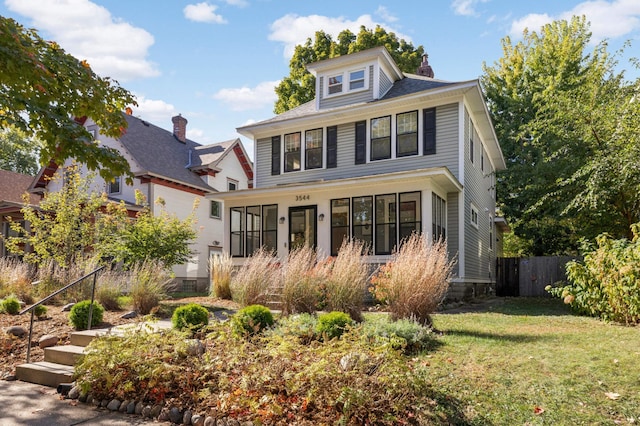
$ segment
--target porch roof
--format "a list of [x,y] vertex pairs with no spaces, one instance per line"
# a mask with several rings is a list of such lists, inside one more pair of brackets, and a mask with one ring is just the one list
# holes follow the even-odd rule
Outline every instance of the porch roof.
[[328,180],[322,180],[300,183],[292,183],[282,185],[208,194],[205,198],[219,200],[237,200],[250,199],[257,196],[272,195],[280,195],[299,191],[303,188],[306,193],[314,193],[330,191],[337,188],[343,189],[347,187],[370,187],[377,184],[398,183],[404,183],[418,181],[432,181],[448,192],[459,192],[463,189],[462,185],[446,166],[431,168],[372,175],[359,177]]

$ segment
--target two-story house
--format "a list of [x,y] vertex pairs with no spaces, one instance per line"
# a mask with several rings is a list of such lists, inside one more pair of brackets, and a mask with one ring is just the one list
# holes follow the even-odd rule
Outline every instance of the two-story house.
[[[126,158],[135,177],[133,185],[127,185],[123,177],[117,177],[114,181],[108,182],[96,176],[91,189],[100,192],[106,192],[109,198],[115,201],[124,200],[132,217],[141,207],[136,202],[135,191],[140,190],[145,197],[152,210],[160,208],[154,203],[159,197],[164,201],[165,210],[183,219],[192,213],[194,201],[199,201],[195,213],[198,237],[191,247],[195,254],[188,263],[173,267],[177,289],[202,291],[209,289],[208,260],[211,255],[222,250],[224,212],[220,201],[209,200],[204,197],[216,193],[250,188],[253,181],[253,166],[240,140],[236,139],[205,146],[186,138],[187,119],[179,115],[172,118],[173,133],[131,115],[129,110],[125,117],[128,125],[124,133],[117,139],[101,136],[99,129],[91,119],[82,119],[83,125],[98,139],[102,145],[115,148]],[[70,166],[72,159],[60,167],[53,163],[42,169],[32,184],[31,192],[58,191],[63,183],[59,180],[48,180],[58,170]],[[83,167],[82,172],[86,174],[87,170]]]
[[451,290],[454,297],[484,290],[494,283],[498,232],[496,225],[495,172],[506,167],[485,103],[479,81],[448,82],[435,79],[426,59],[415,75],[402,73],[384,46],[309,64],[308,69],[316,78],[316,95],[314,100],[270,119],[238,128],[240,133],[254,140],[255,152],[254,188],[225,194],[212,194],[213,199],[224,200],[226,210],[224,247],[240,261],[262,245],[274,250],[283,258],[290,250],[303,244],[315,246],[328,255],[335,255],[345,238],[355,238],[369,243],[369,252],[363,260],[370,263],[383,263],[403,239],[413,232],[423,232],[431,239],[446,238],[451,258],[458,258]]

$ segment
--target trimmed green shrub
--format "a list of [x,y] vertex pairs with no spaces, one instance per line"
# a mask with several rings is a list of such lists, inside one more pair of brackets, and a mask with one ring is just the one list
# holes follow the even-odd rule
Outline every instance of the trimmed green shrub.
[[14,315],[18,314],[20,311],[20,303],[18,299],[15,295],[10,295],[5,298],[1,301],[3,311],[9,314]]
[[188,303],[190,304],[180,306],[176,308],[172,316],[172,324],[175,329],[182,330],[188,329],[194,331],[208,325],[209,319],[209,311],[204,307],[195,303]]
[[232,329],[235,335],[240,336],[249,336],[257,334],[274,324],[273,316],[269,308],[261,305],[251,305],[241,309],[232,317],[231,321]]
[[267,338],[271,335],[280,336],[287,338],[295,338],[301,344],[306,345],[317,339],[318,341],[318,336],[316,333],[317,317],[308,313],[302,313],[279,318],[277,326],[269,330],[267,334]]
[[[71,309],[69,316],[70,324],[77,330],[82,330],[87,329],[89,317],[89,313],[91,302],[90,300],[85,300],[75,304]],[[104,312],[104,309],[100,303],[94,300],[91,322],[92,327],[99,325],[102,321]]]
[[47,307],[43,305],[37,305],[34,309],[34,313],[37,318],[41,318],[47,315]]
[[353,321],[349,315],[343,312],[335,311],[323,314],[318,316],[318,320],[316,328],[316,332],[326,340],[340,337],[345,332],[348,327],[353,325]]

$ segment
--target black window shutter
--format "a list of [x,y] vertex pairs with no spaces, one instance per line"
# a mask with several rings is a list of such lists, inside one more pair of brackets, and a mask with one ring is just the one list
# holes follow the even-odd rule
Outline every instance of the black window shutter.
[[281,163],[280,159],[281,143],[280,144],[281,139],[280,136],[273,136],[271,143],[271,175],[280,175],[280,163]]
[[331,126],[327,128],[327,168],[337,168],[337,126]]
[[355,122],[355,164],[366,164],[366,121]]
[[436,108],[431,108],[429,109],[423,109],[423,155],[431,155],[436,154]]

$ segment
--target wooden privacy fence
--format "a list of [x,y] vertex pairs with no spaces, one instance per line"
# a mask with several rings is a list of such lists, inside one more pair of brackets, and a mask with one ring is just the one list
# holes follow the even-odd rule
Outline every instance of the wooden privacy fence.
[[497,258],[496,296],[550,297],[549,293],[544,290],[547,285],[552,285],[559,281],[566,281],[566,274],[565,267],[568,262],[577,258],[569,256],[547,256],[543,257],[511,258]]

